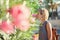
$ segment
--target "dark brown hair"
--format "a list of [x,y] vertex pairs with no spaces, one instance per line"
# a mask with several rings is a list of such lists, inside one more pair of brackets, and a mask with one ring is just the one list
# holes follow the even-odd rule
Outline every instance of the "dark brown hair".
[[42,8],[40,9],[38,9],[38,13],[40,13],[42,15],[44,11],[44,9]]

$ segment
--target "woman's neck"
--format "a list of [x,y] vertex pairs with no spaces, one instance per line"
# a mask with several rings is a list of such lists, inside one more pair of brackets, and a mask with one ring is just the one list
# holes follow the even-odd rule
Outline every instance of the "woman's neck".
[[41,23],[43,23],[48,20],[41,20]]

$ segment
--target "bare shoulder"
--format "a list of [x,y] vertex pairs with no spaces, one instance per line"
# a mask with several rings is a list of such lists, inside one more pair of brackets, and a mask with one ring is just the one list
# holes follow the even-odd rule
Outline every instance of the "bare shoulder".
[[51,26],[51,24],[48,20],[47,25],[47,26]]
[[50,22],[48,20],[46,27],[52,29],[52,26]]

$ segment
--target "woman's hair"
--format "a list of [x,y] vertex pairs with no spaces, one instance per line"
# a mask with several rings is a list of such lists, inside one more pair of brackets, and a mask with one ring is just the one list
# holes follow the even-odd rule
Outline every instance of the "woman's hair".
[[38,10],[39,14],[43,15],[44,13],[46,17],[45,16],[45,20],[47,20],[49,16],[49,13],[47,9],[43,8]]

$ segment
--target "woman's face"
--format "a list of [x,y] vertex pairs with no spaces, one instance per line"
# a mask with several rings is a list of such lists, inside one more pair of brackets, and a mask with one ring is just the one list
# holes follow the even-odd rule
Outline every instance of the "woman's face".
[[36,14],[36,18],[42,21],[43,20],[47,20],[49,15],[48,12],[48,10],[44,9],[43,10],[39,10],[37,16]]
[[41,15],[40,11],[37,15],[37,19],[42,20],[46,19],[45,18],[45,13],[43,11]]

